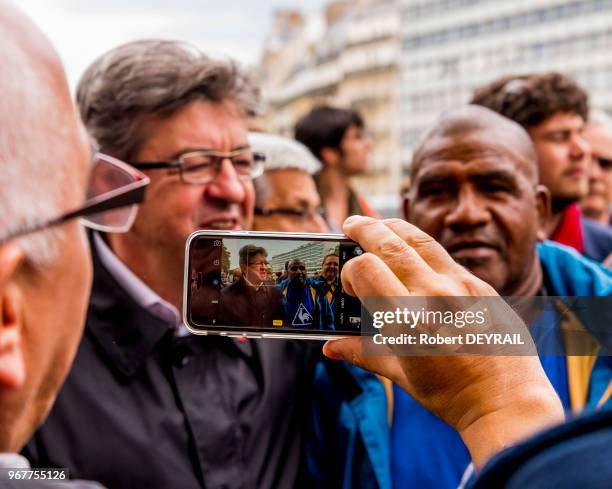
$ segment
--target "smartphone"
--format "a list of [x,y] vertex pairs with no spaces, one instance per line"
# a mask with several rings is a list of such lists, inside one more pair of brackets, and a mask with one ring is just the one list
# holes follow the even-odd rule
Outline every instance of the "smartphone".
[[345,293],[340,280],[340,274],[345,262],[364,253],[357,243],[340,234],[321,234],[239,231],[197,231],[190,236],[186,245],[183,318],[186,326],[192,333],[234,336],[312,339],[330,339],[361,334],[361,304],[358,299]]

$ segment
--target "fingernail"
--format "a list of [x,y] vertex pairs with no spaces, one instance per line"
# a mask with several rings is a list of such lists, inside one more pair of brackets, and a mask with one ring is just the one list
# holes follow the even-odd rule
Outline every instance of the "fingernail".
[[323,351],[324,355],[331,359],[336,360],[341,360],[344,358],[343,357],[339,352],[335,350],[333,345],[334,341],[330,341],[325,344]]
[[349,224],[356,221],[361,217],[357,215],[351,215],[353,216],[349,216],[345,221],[344,224]]

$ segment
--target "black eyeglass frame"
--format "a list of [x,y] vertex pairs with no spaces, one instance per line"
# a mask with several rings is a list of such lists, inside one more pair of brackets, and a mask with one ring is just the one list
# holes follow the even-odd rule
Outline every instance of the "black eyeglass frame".
[[605,171],[612,169],[612,159],[608,158],[595,157],[593,158],[597,160],[598,165]]
[[[142,170],[156,170],[165,169],[179,173],[181,181],[185,183],[204,184],[214,180],[219,173],[222,162],[226,159],[232,160],[234,157],[242,155],[250,151],[250,148],[246,147],[226,153],[223,153],[211,150],[191,151],[179,155],[176,160],[171,162],[163,161],[131,162],[129,164],[135,168]],[[198,154],[206,156],[212,156],[218,158],[214,164],[216,173],[214,177],[208,180],[197,181],[193,180],[185,179],[184,174],[193,171],[203,165],[195,165],[195,167],[190,169],[185,168],[182,158],[193,154]],[[264,171],[264,164],[266,160],[265,154],[260,152],[251,152],[254,164],[250,175],[242,177],[239,174],[240,179],[255,179],[262,175]]]

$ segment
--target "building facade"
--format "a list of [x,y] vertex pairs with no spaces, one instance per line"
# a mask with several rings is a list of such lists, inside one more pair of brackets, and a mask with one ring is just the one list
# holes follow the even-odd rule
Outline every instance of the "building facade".
[[609,55],[612,45],[612,0],[400,0],[401,34],[400,134],[402,163],[408,168],[413,146],[424,129],[429,126],[442,111],[465,103],[470,100],[474,88],[504,75],[556,70],[569,75],[590,92],[592,107],[612,111],[612,59]]
[[259,122],[261,129],[292,137],[295,123],[315,105],[324,103],[357,109],[362,115],[374,142],[368,174],[355,178],[354,184],[357,190],[366,197],[374,208],[387,213],[395,213],[401,172],[399,156],[399,17],[396,0],[365,0],[349,1],[339,0],[328,4],[322,23],[318,26],[300,16],[299,12],[285,11],[278,12],[258,71],[264,99],[263,115]]
[[309,275],[312,275],[316,272],[321,272],[323,259],[327,254],[333,253],[336,248],[336,244],[327,242],[316,242],[303,245],[291,251],[276,255],[271,258],[270,262],[273,272],[283,271],[286,260],[299,259],[304,261]]

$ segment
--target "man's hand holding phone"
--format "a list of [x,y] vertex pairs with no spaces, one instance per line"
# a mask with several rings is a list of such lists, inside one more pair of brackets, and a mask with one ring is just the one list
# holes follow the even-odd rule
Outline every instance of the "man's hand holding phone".
[[[467,446],[477,467],[498,451],[550,425],[564,421],[563,409],[536,356],[504,356],[494,355],[400,356],[391,354],[383,356],[365,355],[362,350],[362,338],[349,338],[326,342],[324,352],[329,358],[345,360],[389,378],[403,388],[416,400],[459,432]],[[345,291],[358,297],[445,296],[498,296],[494,289],[455,262],[440,244],[414,226],[400,219],[380,220],[353,215],[344,223],[344,233],[361,246],[366,253],[349,261],[342,270],[341,279]],[[516,316],[506,318],[514,324],[521,319]],[[515,314],[508,307],[507,314]]]

